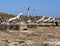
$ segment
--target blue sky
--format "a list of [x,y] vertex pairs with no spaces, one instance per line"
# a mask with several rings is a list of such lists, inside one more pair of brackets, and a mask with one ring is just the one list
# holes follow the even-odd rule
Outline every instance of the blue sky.
[[10,14],[16,14],[16,15],[20,13],[21,12],[26,15],[27,13],[27,7],[30,6],[30,14],[33,15],[33,9],[35,9],[36,13],[36,15],[42,16],[55,17],[60,17],[60,0],[0,0],[0,12],[2,12]]

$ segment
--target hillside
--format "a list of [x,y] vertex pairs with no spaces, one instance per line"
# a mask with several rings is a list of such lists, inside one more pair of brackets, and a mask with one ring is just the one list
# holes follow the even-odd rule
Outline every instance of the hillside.
[[12,18],[10,17],[14,17],[14,15],[6,13],[0,13],[0,17],[7,19]]
[[[30,19],[34,21],[35,20],[37,20],[41,18],[43,16],[33,16],[27,17],[27,15],[24,15],[20,17],[24,20],[26,20]],[[1,13],[0,11],[0,17],[7,19],[13,18],[15,15],[6,13]],[[56,18],[56,21],[60,21],[60,18]],[[49,17],[44,18],[47,19]]]

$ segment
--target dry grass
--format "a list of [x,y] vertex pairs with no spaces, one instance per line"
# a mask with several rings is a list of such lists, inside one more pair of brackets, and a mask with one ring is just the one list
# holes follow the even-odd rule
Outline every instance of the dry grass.
[[[21,40],[25,41],[29,40],[32,41],[32,45],[30,46],[43,46],[43,42],[48,40],[51,39],[60,39],[60,35],[59,37],[60,33],[60,31],[54,31],[56,30],[50,31],[52,30],[47,30],[45,31],[36,31],[31,33],[25,32],[12,32],[0,31],[0,41],[7,40],[12,42],[13,41],[20,41],[21,42]],[[23,41],[23,45],[21,44],[19,45],[23,46],[25,43]]]

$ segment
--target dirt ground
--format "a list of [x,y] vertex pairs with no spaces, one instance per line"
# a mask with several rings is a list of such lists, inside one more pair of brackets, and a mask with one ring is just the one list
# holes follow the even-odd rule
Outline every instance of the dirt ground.
[[50,39],[54,40],[52,39],[60,40],[60,31],[54,30],[47,30],[43,31],[39,30],[40,31],[36,30],[38,31],[30,31],[26,32],[22,31],[20,32],[18,31],[14,32],[16,31],[10,32],[4,31],[0,31],[0,46],[15,46],[13,45],[18,46],[48,46],[44,44],[45,41],[49,41]]

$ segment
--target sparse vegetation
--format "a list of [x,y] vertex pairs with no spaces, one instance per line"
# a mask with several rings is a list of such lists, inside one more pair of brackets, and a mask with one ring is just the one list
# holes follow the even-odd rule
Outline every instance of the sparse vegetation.
[[0,13],[0,17],[7,19],[12,18],[10,17],[14,17],[14,15],[5,13]]

